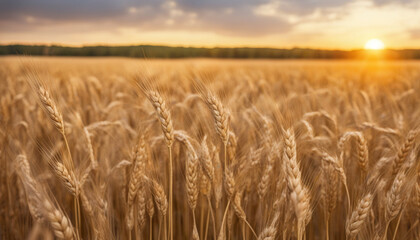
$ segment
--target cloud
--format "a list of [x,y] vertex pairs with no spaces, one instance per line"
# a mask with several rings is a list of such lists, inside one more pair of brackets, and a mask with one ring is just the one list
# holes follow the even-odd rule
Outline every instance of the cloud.
[[391,3],[396,4],[410,4],[415,3],[418,1],[416,0],[373,0],[374,3],[378,5],[389,4]]
[[124,0],[120,1],[106,0],[74,0],[70,1],[64,0],[3,0],[0,4],[0,16],[4,16],[13,17],[21,15],[32,15],[40,18],[44,18],[56,20],[76,20],[78,19],[85,20],[101,18],[109,18],[122,15],[126,13],[127,8],[141,6],[154,6],[158,5],[160,1],[144,0],[137,1],[133,0]]
[[[321,22],[326,26],[341,21],[353,13],[354,6],[359,5],[377,9],[392,5],[408,8],[418,4],[418,0],[118,0],[0,0],[0,35],[6,35],[12,33],[27,33],[29,37],[31,32],[65,31],[77,33],[89,33],[89,31],[114,32],[130,30],[140,33],[147,33],[163,31],[175,31],[204,32],[232,37],[258,38],[283,34],[292,34],[309,23]],[[309,33],[318,32],[324,32],[324,29],[314,29]],[[308,32],[301,32],[302,36],[308,34]]]
[[[211,7],[199,10],[195,10],[181,5],[179,8],[181,12],[185,11],[184,13],[194,14],[193,22],[189,25],[190,29],[199,30],[205,30],[212,31],[231,36],[242,36],[257,37],[263,35],[275,33],[281,33],[287,31],[291,26],[286,20],[272,17],[270,16],[262,16],[255,13],[253,7],[248,5],[240,6],[234,8],[228,7],[222,7],[217,9],[215,5]],[[180,17],[177,22],[182,24],[184,19]]]
[[412,39],[416,40],[420,40],[420,28],[418,29],[413,29],[409,31],[409,34]]
[[0,3],[0,24],[1,30],[10,29],[14,31],[27,30],[29,26],[33,28],[39,28],[44,26],[70,23],[82,23],[103,28],[107,25],[111,27],[136,27],[143,30],[161,29],[182,30],[200,30],[219,31],[224,34],[241,36],[267,34],[273,31],[282,32],[289,27],[286,21],[270,17],[256,15],[253,10],[257,3],[244,3],[238,0],[224,1],[190,1],[178,0],[180,2],[159,0],[143,0],[139,1],[131,0],[116,1],[112,0],[75,0],[71,1],[61,0],[5,0]]

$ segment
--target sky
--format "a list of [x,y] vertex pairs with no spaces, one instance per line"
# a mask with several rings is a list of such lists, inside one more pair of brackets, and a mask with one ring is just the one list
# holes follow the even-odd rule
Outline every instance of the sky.
[[273,47],[280,48],[303,47],[330,49],[360,49],[371,38],[381,39],[388,48],[420,48],[420,0],[118,0],[0,0],[0,44],[20,43],[29,44],[57,44],[74,46],[87,45],[132,45],[145,44],[179,46],[216,47]]

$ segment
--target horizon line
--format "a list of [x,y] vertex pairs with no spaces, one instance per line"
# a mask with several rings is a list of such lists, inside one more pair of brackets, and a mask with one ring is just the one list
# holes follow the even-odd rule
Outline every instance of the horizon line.
[[[105,43],[85,44],[75,44],[53,43],[34,43],[14,42],[4,43],[0,42],[0,46],[10,46],[14,45],[31,46],[45,46],[49,47],[53,46],[64,47],[76,48],[91,47],[125,47],[148,46],[164,47],[183,48],[194,48],[215,49],[219,48],[228,49],[237,49],[241,48],[260,49],[282,49],[286,50],[295,49],[321,50],[328,51],[361,51],[359,50],[368,51],[372,51],[363,48],[364,47],[356,48],[325,48],[321,47],[299,46],[287,47],[265,46],[255,46],[247,45],[227,46],[217,45],[211,46],[189,45],[170,44],[150,43],[143,43],[121,44],[109,44]],[[389,50],[393,51],[410,50],[420,50],[420,46],[416,48],[408,48],[404,47],[398,48],[388,48],[380,49],[379,51]]]

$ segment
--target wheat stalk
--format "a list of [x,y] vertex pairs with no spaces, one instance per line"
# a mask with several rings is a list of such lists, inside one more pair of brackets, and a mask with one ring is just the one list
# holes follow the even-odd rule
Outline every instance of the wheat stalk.
[[169,230],[170,240],[174,239],[173,238],[173,203],[173,175],[172,150],[172,146],[174,139],[174,132],[171,115],[169,110],[166,105],[165,101],[163,99],[157,91],[149,91],[145,94],[154,107],[158,117],[161,124],[161,128],[164,135],[169,152],[169,217]]
[[243,209],[241,203],[243,191],[236,193],[233,199],[232,206],[235,213],[238,218],[245,222],[255,237],[255,238],[259,238],[258,237],[254,230],[247,220],[246,217],[245,211]]
[[[54,60],[53,68],[46,63],[42,67],[52,73],[53,82],[41,82],[36,75],[24,73],[10,59],[1,59],[0,76],[3,80],[0,91],[0,230],[2,239],[78,238],[83,239],[203,239],[256,239],[255,229],[259,239],[382,239],[417,239],[420,213],[418,118],[420,111],[417,91],[419,85],[413,76],[420,70],[416,68],[392,70],[378,76],[371,74],[370,80],[354,78],[355,63],[350,68],[341,64],[331,72],[320,63],[302,66],[265,63],[204,60],[170,63],[152,60],[141,61],[147,66],[142,73],[151,80],[140,86],[146,97],[139,99],[134,89],[127,82],[133,63],[107,60],[95,65],[82,61]],[[206,79],[208,86],[191,83],[189,77]],[[171,102],[167,101],[158,90],[158,86],[171,94]],[[140,143],[140,136],[152,134],[151,138]],[[38,104],[27,95],[32,88]],[[28,87],[23,84],[24,74],[30,81]],[[63,103],[72,111],[64,111],[59,103]],[[396,81],[376,81],[383,77]],[[59,98],[53,98],[53,85]],[[126,153],[134,150],[127,161]],[[42,63],[51,61],[43,58]]]
[[[65,167],[69,171],[74,171],[74,164],[68,141],[66,136],[64,120],[62,115],[52,98],[51,98],[49,93],[43,86],[39,85],[36,90],[39,98],[50,119],[52,120],[53,124],[63,137],[68,152],[69,158],[64,158],[63,162]],[[77,231],[79,232],[81,231],[80,208],[78,193],[76,188],[75,196],[74,201],[74,209],[76,213],[75,216],[75,223]]]
[[46,90],[41,86],[40,85],[37,89],[38,96],[40,100],[50,119],[52,120],[53,124],[63,137],[68,151],[69,156],[69,160],[64,159],[64,162],[65,166],[69,169],[74,169],[74,166],[71,154],[66,135],[65,130],[65,126],[62,114],[61,114],[52,98],[50,96],[49,92]]

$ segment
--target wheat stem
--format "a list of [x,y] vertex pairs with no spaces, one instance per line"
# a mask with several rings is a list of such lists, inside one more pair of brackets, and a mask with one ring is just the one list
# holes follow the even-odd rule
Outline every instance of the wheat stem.
[[169,224],[170,240],[173,240],[173,170],[172,153],[172,149],[169,145],[168,149],[169,151]]

